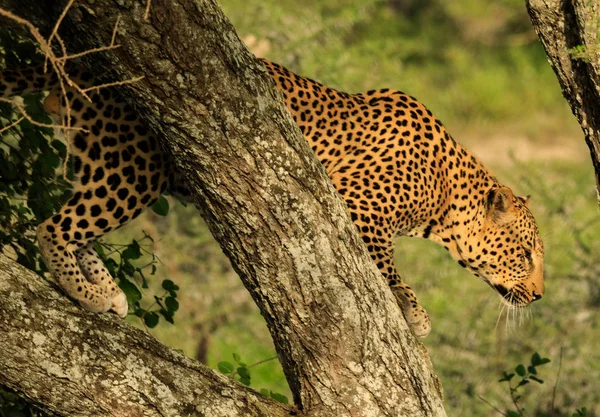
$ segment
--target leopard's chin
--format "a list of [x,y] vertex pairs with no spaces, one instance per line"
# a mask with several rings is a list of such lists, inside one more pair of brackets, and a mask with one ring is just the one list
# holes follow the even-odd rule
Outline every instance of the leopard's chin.
[[535,298],[531,295],[521,291],[516,291],[513,289],[509,289],[504,286],[500,284],[492,285],[492,286],[497,292],[500,296],[501,299],[504,304],[510,307],[524,307],[530,304]]

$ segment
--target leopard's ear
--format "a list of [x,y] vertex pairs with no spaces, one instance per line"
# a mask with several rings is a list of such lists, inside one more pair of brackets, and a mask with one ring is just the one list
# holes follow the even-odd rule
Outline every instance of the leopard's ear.
[[531,199],[531,195],[527,195],[524,197],[520,197],[522,196],[517,197],[525,206],[529,206],[528,205]]
[[487,216],[497,223],[502,224],[506,223],[512,220],[515,216],[514,195],[512,191],[507,187],[502,187],[498,188],[492,189],[487,193]]

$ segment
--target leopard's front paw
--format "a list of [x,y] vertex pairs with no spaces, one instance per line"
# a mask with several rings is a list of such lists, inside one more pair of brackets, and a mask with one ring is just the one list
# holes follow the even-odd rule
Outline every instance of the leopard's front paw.
[[116,313],[119,317],[123,318],[127,316],[128,310],[128,304],[127,299],[125,295],[122,290],[118,289],[118,291],[113,291],[112,298],[112,303],[111,310]]
[[406,320],[413,333],[420,338],[426,337],[430,333],[431,329],[431,323],[428,312],[420,305],[418,303],[415,307],[411,305],[409,308],[403,308],[403,312]]
[[431,332],[431,322],[428,314],[424,308],[419,304],[413,291],[406,285],[405,286],[392,288],[392,291],[395,296],[397,301],[410,328],[415,335],[420,338],[426,337]]

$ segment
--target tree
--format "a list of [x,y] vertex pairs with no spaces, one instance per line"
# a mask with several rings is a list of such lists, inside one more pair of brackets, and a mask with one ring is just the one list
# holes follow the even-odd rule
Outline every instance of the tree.
[[[137,1],[91,0],[74,3],[59,31],[71,50],[85,50],[107,44],[119,14],[118,49],[84,57],[89,66],[123,80],[143,75],[143,80],[120,89],[163,140],[163,145],[190,184],[195,203],[265,317],[299,411],[307,416],[444,416],[440,386],[423,347],[410,333],[400,311],[345,212],[344,204],[283,106],[264,70],[242,45],[228,21],[212,1],[152,1],[149,20],[144,19],[145,5]],[[0,384],[58,415],[134,415],[131,406],[145,415],[219,415],[233,401],[238,406],[227,415],[277,415],[296,412],[257,396],[166,349],[111,317],[92,316],[63,302],[42,282],[7,261],[0,262],[0,310],[2,318],[21,314],[25,304],[49,325],[31,328],[29,320],[4,321],[0,328],[3,351],[21,353],[0,358]],[[44,1],[0,0],[0,7],[26,17],[44,33],[49,33],[66,3]],[[65,372],[65,355],[78,351],[76,366]],[[175,362],[195,372],[196,378],[174,371]],[[146,371],[132,379],[120,378],[137,369]],[[50,387],[38,376],[55,375]],[[157,381],[146,388],[133,381]],[[207,389],[215,402],[201,400]],[[180,387],[198,386],[197,391],[180,391]],[[53,308],[43,314],[46,303]],[[178,398],[185,398],[186,409]]]
[[600,8],[596,2],[583,0],[566,1],[556,0],[527,0],[526,4],[531,20],[560,84],[564,96],[581,126],[589,149],[595,172],[598,202],[600,206],[600,43]]

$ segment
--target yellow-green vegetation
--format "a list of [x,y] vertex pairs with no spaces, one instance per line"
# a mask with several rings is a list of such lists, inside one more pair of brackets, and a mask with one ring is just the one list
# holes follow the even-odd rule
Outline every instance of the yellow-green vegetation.
[[[600,290],[595,254],[599,253],[600,222],[595,196],[591,164],[587,160],[582,136],[560,93],[559,86],[533,33],[522,0],[446,2],[442,0],[372,1],[221,0],[221,4],[240,35],[255,53],[283,64],[297,72],[348,92],[387,87],[403,90],[423,101],[443,120],[455,138],[476,152],[497,175],[520,194],[530,194],[546,247],[547,286],[545,298],[520,313],[501,308],[499,298],[484,283],[455,264],[440,246],[416,239],[399,239],[396,260],[404,277],[412,285],[433,318],[433,332],[424,340],[444,387],[448,414],[454,416],[489,416],[500,415],[480,397],[504,412],[515,410],[506,382],[498,382],[504,372],[528,361],[535,351],[552,361],[537,371],[545,383],[524,385],[519,403],[527,416],[568,416],[586,406],[588,416],[600,414],[600,332],[599,328]],[[175,327],[163,322],[151,332],[166,342],[206,361],[214,369],[224,360],[233,363],[236,352],[247,365],[276,356],[264,321],[194,209],[174,204],[167,219],[149,215],[121,232],[121,239],[139,233],[140,226],[157,239],[153,247],[165,265],[158,272],[181,286]],[[283,374],[275,359],[251,368],[251,385],[290,395]],[[562,366],[554,400],[553,393],[562,350]]]

